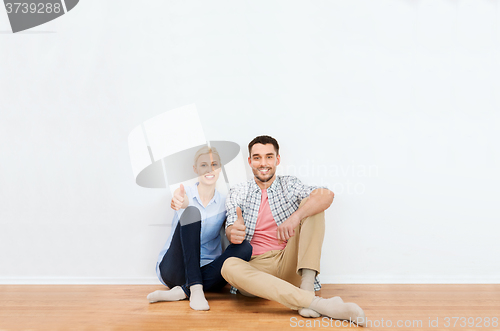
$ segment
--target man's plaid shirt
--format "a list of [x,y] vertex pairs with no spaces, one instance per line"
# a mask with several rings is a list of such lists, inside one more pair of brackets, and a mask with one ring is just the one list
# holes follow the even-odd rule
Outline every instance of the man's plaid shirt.
[[[321,187],[304,185],[299,179],[293,176],[278,176],[267,190],[269,204],[273,218],[278,226],[286,220],[298,209],[300,204],[303,199],[308,197],[312,191]],[[253,237],[255,231],[259,209],[261,202],[261,190],[256,183],[254,178],[244,183],[239,184],[231,188],[226,200],[226,209],[227,213],[226,228],[234,223],[237,218],[236,207],[241,208],[246,228],[246,234],[245,239],[250,242]],[[314,290],[317,291],[322,288],[317,277],[314,284]],[[236,293],[236,289],[231,286],[231,293]]]

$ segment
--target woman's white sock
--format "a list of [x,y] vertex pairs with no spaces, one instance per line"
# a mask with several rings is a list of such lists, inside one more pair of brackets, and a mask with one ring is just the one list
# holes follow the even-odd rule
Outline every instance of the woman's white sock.
[[203,290],[203,285],[199,284],[195,284],[197,285],[192,285],[190,288],[191,295],[190,296],[190,307],[195,310],[209,310],[210,308],[208,302],[205,297]]
[[187,297],[186,295],[180,286],[175,286],[175,287],[169,290],[164,291],[162,290],[158,290],[151,293],[147,296],[147,299],[152,303],[160,301],[176,301],[186,299]]

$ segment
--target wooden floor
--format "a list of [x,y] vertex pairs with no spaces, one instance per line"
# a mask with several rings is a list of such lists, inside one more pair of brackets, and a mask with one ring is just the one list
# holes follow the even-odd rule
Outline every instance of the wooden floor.
[[[200,312],[191,310],[188,301],[168,302],[149,304],[146,298],[147,294],[164,287],[153,285],[0,285],[0,330],[246,330],[319,329],[352,328],[357,326],[341,326],[339,321],[326,318],[312,319],[301,318],[297,313],[277,303],[262,299],[229,294],[227,288],[221,293],[207,293],[207,298],[211,307],[210,311]],[[369,320],[367,330],[391,329],[396,330],[500,330],[500,285],[325,285],[317,295],[328,297],[339,295],[347,302],[356,302],[363,308]],[[429,327],[430,321],[438,327]]]

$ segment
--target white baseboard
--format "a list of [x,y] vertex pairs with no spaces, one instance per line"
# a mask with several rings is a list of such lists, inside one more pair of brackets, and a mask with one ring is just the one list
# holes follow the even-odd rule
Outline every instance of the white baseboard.
[[0,285],[27,285],[31,284],[36,285],[101,285],[99,284],[108,285],[162,285],[157,277],[126,278],[117,278],[79,277],[29,277],[7,278],[0,277]]
[[[410,276],[392,276],[388,275],[370,276],[361,276],[357,275],[347,276],[332,276],[320,275],[320,280],[322,284],[500,284],[500,276],[483,276],[479,277],[475,276],[456,275],[444,276],[426,276],[422,275]],[[92,285],[161,285],[160,281],[155,277],[120,278],[78,277],[24,277],[10,278],[0,277],[0,285]]]
[[319,277],[322,284],[500,284],[500,276],[480,276],[454,275],[438,276],[422,275],[408,276],[392,275],[362,276],[358,275],[328,276],[319,275]]

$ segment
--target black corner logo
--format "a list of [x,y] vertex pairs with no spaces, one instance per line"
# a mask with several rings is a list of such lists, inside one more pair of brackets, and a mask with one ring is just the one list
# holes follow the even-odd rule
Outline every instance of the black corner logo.
[[70,11],[78,4],[79,0],[47,0],[43,1],[31,0],[4,0],[5,8],[7,12],[13,33],[29,29],[36,26],[43,24],[59,17]]

